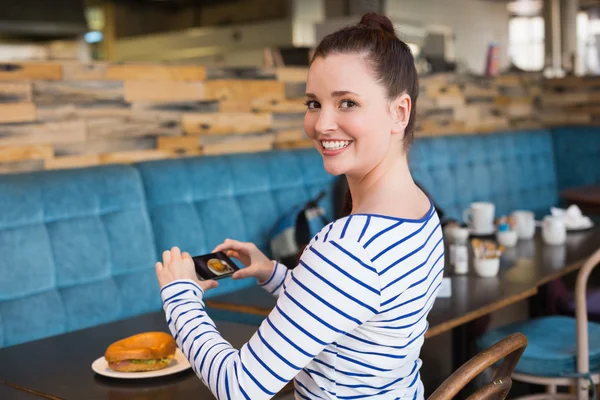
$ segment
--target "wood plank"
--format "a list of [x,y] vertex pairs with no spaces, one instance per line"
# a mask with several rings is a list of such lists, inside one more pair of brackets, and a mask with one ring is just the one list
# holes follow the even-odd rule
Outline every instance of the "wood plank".
[[120,102],[124,102],[123,89],[123,84],[120,82],[104,81],[75,81],[69,82],[63,81],[59,82],[49,81],[35,81],[33,84],[33,99],[36,104],[79,103]]
[[26,160],[22,161],[9,162],[5,163],[0,162],[0,174],[20,173],[25,172],[39,171],[44,169],[44,160]]
[[20,124],[4,124],[0,125],[0,146],[36,144],[54,144],[78,142],[82,142],[86,140],[86,127],[84,121],[70,121],[68,122],[35,123],[31,124],[26,123]]
[[286,99],[304,99],[306,90],[306,85],[305,81],[300,83],[286,83],[285,86],[285,91],[284,89]]
[[307,108],[303,99],[283,100],[275,100],[255,99],[250,102],[250,106],[252,111],[257,112],[261,111],[266,112],[293,113],[298,113],[305,112]]
[[276,69],[277,80],[284,82],[295,83],[306,83],[308,71],[308,68],[304,67],[280,67]]
[[206,99],[227,100],[251,100],[255,99],[274,100],[284,100],[285,96],[284,83],[282,82],[267,80],[215,80],[205,82]]
[[222,100],[219,102],[220,106],[219,107],[219,111],[225,113],[248,112],[252,112],[251,104],[249,100],[237,100],[234,99],[230,100]]
[[293,142],[297,141],[308,140],[308,139],[303,130],[304,129],[292,129],[290,130],[286,130],[275,132],[275,143],[289,142]]
[[143,161],[164,159],[173,157],[174,153],[165,150],[150,149],[146,150],[139,150],[108,153],[103,153],[99,155],[100,164],[125,164],[139,162]]
[[204,83],[198,82],[170,81],[124,81],[124,94],[126,102],[168,102],[172,101],[177,102],[206,100],[213,99],[206,95]]
[[130,105],[134,112],[143,111],[156,113],[165,112],[169,112],[182,114],[183,113],[204,113],[219,112],[220,106],[219,102],[215,100],[209,100],[205,101],[182,101],[160,102],[136,102]]
[[100,163],[99,156],[95,154],[91,154],[87,155],[81,155],[67,156],[55,157],[45,160],[45,169],[58,169],[79,168],[99,165]]
[[31,102],[32,100],[32,84],[29,82],[0,82],[0,103],[8,103]]
[[174,151],[178,151],[182,150],[192,152],[196,151],[200,149],[200,144],[199,140],[197,136],[182,136],[178,137],[160,136],[157,142],[157,147],[159,150]]
[[152,149],[156,147],[156,137],[136,137],[134,138],[112,138],[88,140],[84,142],[76,143],[64,143],[54,145],[55,157],[68,156],[83,155],[98,154],[106,152],[111,152],[137,150]]
[[0,147],[0,162],[8,162],[28,160],[45,160],[53,157],[53,149],[52,145],[30,145],[26,146],[10,146]]
[[121,103],[115,102],[114,104],[100,102],[102,103],[78,104],[46,104],[37,106],[37,117],[38,121],[59,121],[75,119],[113,118],[121,118],[130,117],[132,113],[130,107],[127,103]]
[[71,62],[63,62],[63,79],[66,81],[97,81],[108,80],[107,71],[109,64],[108,62],[95,62],[91,63]]
[[0,80],[62,80],[62,66],[60,63],[44,62],[26,62],[22,63],[0,63]]
[[181,135],[182,133],[181,126],[168,123],[164,124],[158,119],[134,119],[130,117],[123,118],[100,118],[90,119],[86,121],[89,139],[114,138],[135,137]]
[[268,151],[273,148],[274,138],[274,134],[264,134],[257,136],[239,136],[232,139],[230,138],[217,142],[203,144],[202,149],[203,154],[210,155],[241,153],[246,153]]
[[36,121],[36,106],[32,103],[5,103],[0,105],[0,123],[30,122]]
[[275,143],[274,147],[277,149],[281,150],[302,149],[310,148],[314,148],[314,144],[311,140],[307,139],[303,140],[286,142],[281,142]]
[[273,129],[278,130],[303,129],[305,113],[273,113]]
[[208,66],[206,80],[231,79],[240,79],[245,80],[252,79],[265,79],[274,80],[277,78],[274,70],[268,68],[254,67],[209,67]]
[[123,64],[119,65],[111,65],[108,67],[107,74],[108,79],[128,81],[201,81],[206,79],[206,68],[200,65],[182,65],[138,64]]
[[206,114],[184,114],[182,120],[183,129],[186,134],[195,135],[203,135],[240,134],[266,131],[271,128],[273,123],[272,114],[268,113],[208,113]]

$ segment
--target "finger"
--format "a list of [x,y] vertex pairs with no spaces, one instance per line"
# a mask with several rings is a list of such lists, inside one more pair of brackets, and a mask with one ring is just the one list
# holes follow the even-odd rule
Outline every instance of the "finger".
[[175,261],[181,259],[181,254],[180,250],[177,246],[173,246],[171,250],[171,257],[172,261]]
[[242,242],[235,240],[230,239],[226,239],[221,245],[217,246],[213,252],[215,252],[227,250],[234,250],[240,252],[248,252],[250,248],[251,244],[251,243]]
[[182,258],[186,259],[187,258],[191,259],[192,258],[190,254],[191,253],[185,252],[184,252],[181,254]]
[[163,268],[163,264],[159,262],[158,261],[155,265],[156,271],[157,274],[161,272]]
[[233,258],[240,259],[240,256],[238,252],[234,250],[228,250],[226,253],[227,256]]
[[251,277],[253,276],[253,272],[252,268],[247,267],[239,270],[235,272],[232,276],[233,279],[242,279],[246,278]]
[[170,264],[171,260],[171,255],[169,250],[165,250],[163,253],[162,258],[163,256],[163,261],[164,265],[166,265]]
[[218,282],[214,280],[209,280],[205,281],[202,281],[200,285],[202,289],[206,292],[208,290],[215,288],[219,286]]

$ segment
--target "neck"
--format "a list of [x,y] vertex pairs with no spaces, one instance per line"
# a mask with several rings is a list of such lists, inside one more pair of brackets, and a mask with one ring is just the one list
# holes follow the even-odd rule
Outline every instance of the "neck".
[[420,191],[416,185],[409,170],[407,156],[404,151],[401,155],[395,154],[388,154],[378,165],[365,175],[359,176],[347,176],[348,184],[352,199],[352,213],[364,213],[391,212],[396,206],[400,206],[403,202],[414,198],[419,195]]

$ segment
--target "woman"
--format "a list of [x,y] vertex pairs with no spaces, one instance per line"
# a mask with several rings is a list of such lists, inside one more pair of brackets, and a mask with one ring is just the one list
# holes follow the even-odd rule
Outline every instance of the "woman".
[[222,338],[205,312],[202,293],[217,285],[214,281],[197,282],[191,257],[177,248],[165,252],[156,267],[166,314],[171,331],[196,372],[219,399],[269,399],[294,377],[296,398],[309,399],[337,398],[422,399],[424,392],[419,373],[421,365],[419,355],[427,326],[426,317],[434,302],[443,273],[443,242],[439,219],[431,202],[412,180],[406,156],[412,139],[418,84],[413,58],[407,45],[396,37],[391,21],[383,16],[367,13],[358,25],[343,29],[324,38],[316,50],[308,72],[304,129],[322,155],[325,169],[333,175],[346,174],[352,201],[352,213],[328,225],[313,238],[300,257],[299,265],[292,271],[276,262],[271,261],[252,244],[228,239],[213,251],[225,251],[246,265],[233,278],[255,277],[265,289],[278,297],[277,305],[247,344],[238,352]]

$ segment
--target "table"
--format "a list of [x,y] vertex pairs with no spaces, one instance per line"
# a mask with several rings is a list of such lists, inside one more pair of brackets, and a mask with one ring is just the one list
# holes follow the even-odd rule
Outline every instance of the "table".
[[587,186],[576,187],[563,190],[560,194],[565,201],[570,204],[575,204],[579,206],[582,212],[596,215],[600,215],[600,185],[591,185]]
[[0,381],[0,399],[7,400],[39,400],[45,398],[38,395],[32,393],[26,388],[19,389],[11,387],[9,384],[5,384]]
[[[543,243],[539,234],[532,240],[518,242],[517,246],[507,249],[501,258],[501,269],[497,277],[489,278],[482,278],[471,275],[455,276],[450,275],[452,288],[452,296],[448,298],[438,298],[435,303],[428,317],[430,326],[426,334],[426,338],[441,334],[497,310],[535,295],[539,287],[555,279],[575,271],[580,268],[584,260],[600,246],[600,229],[593,229],[588,231],[569,233],[565,246],[548,246]],[[218,310],[224,310],[248,313],[266,317],[275,305],[277,299],[259,287],[255,286],[232,293],[219,296],[206,300],[207,307]]]
[[[144,331],[169,331],[162,311],[113,323],[0,349],[0,379],[62,399],[109,400],[145,400],[210,399],[215,398],[190,368],[178,374],[152,379],[121,380],[104,377],[94,373],[91,368],[91,362],[103,355],[107,346],[113,342],[127,336]],[[217,326],[223,335],[234,347],[239,348],[249,340],[257,328],[253,326],[216,321]],[[0,384],[0,399],[30,400],[43,398]]]

